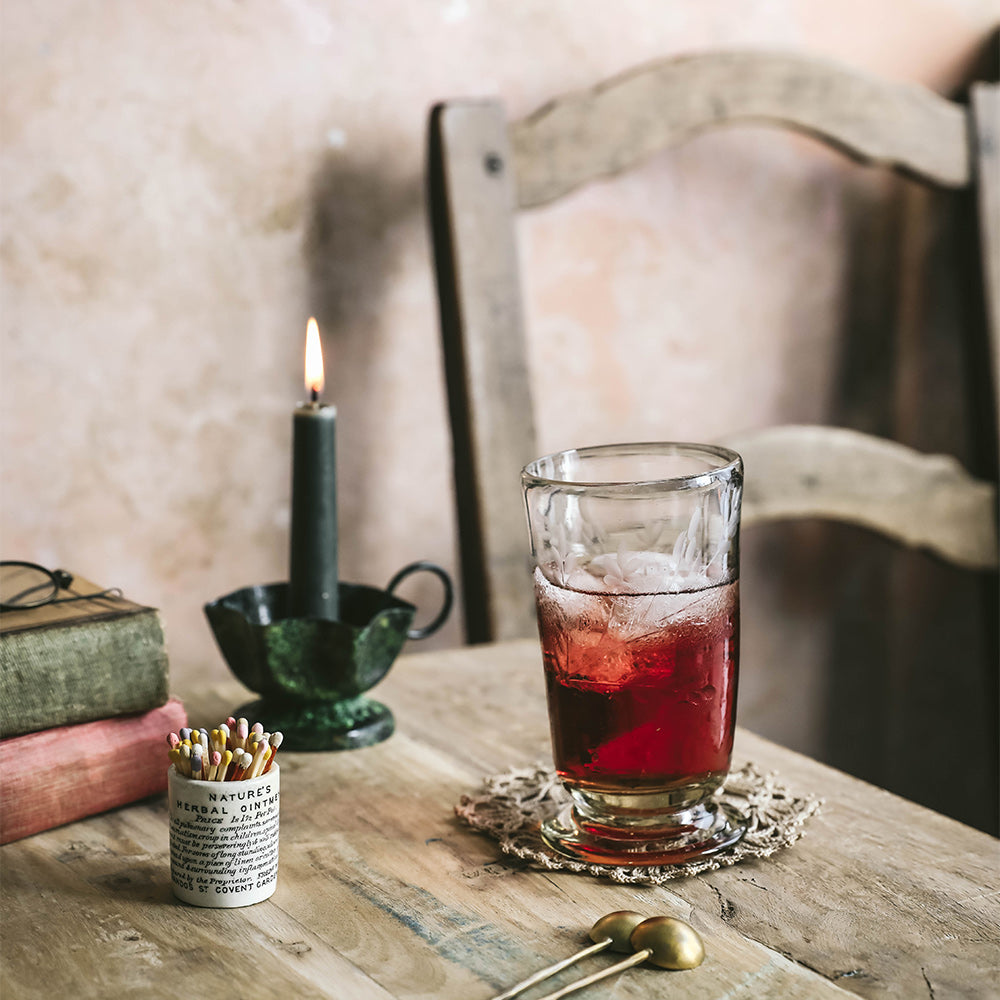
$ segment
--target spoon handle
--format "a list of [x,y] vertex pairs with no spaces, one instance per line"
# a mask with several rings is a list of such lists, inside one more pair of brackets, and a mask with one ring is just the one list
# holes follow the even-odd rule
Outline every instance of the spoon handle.
[[608,968],[573,982],[555,992],[545,995],[537,1000],[557,1000],[575,991],[611,976],[632,966],[639,964],[647,959],[653,953],[647,949],[637,952],[620,962]]
[[502,993],[494,997],[493,1000],[510,1000],[522,992],[580,960],[603,950],[612,945],[612,939],[609,937],[590,946],[565,959],[551,965],[539,971]]

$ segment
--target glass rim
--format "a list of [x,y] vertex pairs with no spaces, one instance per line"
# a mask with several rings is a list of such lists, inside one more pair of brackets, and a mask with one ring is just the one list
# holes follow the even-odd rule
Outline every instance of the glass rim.
[[[704,443],[664,441],[598,445],[565,449],[536,458],[521,470],[523,487],[548,487],[570,489],[664,489],[675,490],[701,487],[742,474],[742,457],[736,452],[724,446]],[[586,459],[617,456],[699,457],[709,462],[709,467],[700,471],[675,476],[641,479],[582,479],[553,478],[541,474],[539,470],[544,463],[553,463],[560,458],[571,455]],[[717,464],[711,465],[713,458]]]

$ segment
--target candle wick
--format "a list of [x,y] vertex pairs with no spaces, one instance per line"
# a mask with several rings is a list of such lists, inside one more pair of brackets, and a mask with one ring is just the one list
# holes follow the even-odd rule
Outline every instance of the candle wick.
[[314,386],[310,388],[310,403],[317,403],[319,399],[319,390]]

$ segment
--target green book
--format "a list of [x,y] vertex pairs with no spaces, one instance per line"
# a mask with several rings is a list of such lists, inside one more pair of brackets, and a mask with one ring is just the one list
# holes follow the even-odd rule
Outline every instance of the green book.
[[[148,711],[165,703],[168,698],[168,662],[159,611],[121,598],[108,597],[47,605],[41,607],[0,613],[0,739],[59,726]],[[103,589],[76,576],[71,592],[85,594]]]

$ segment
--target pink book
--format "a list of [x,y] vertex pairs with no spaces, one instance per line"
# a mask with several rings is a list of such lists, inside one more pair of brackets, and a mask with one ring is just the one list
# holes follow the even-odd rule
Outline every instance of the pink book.
[[187,725],[185,708],[177,699],[142,714],[118,717],[40,731],[0,741],[0,843],[6,843],[167,790],[168,750],[165,737]]

